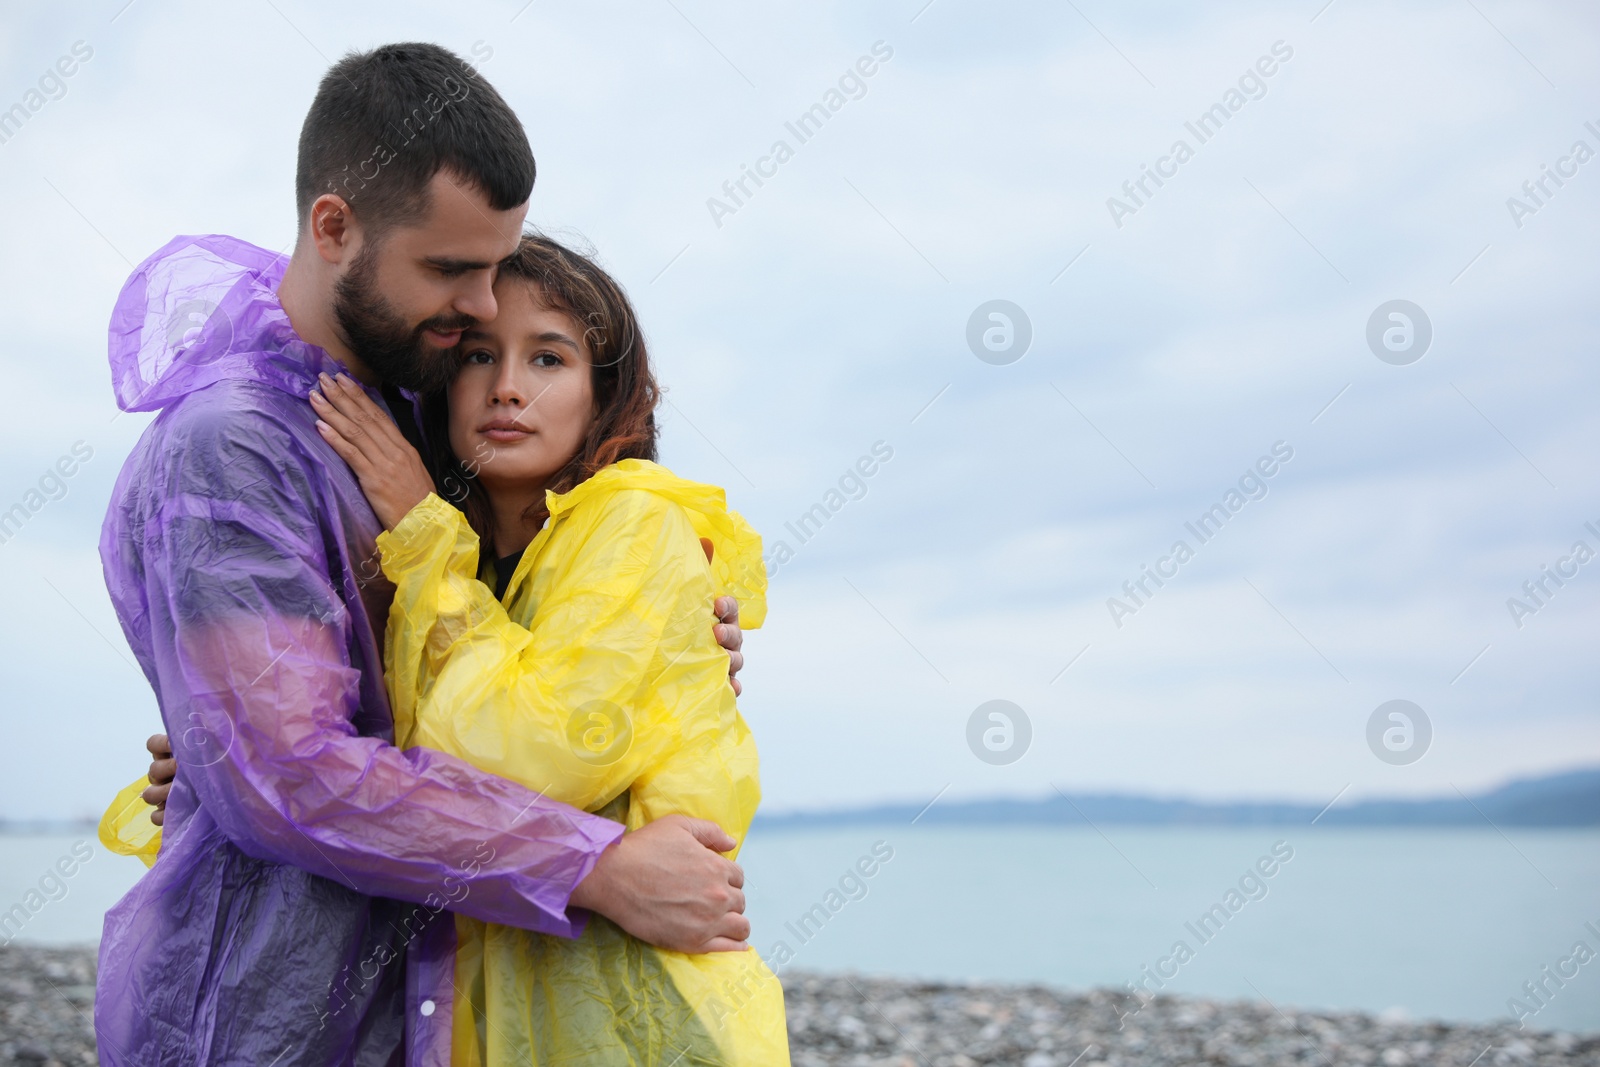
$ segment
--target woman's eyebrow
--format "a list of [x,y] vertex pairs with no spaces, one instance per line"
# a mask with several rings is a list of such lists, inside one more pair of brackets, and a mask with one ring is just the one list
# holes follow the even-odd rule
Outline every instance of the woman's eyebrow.
[[554,331],[547,331],[542,333],[531,335],[530,339],[537,342],[562,344],[570,348],[577,354],[582,354],[582,349],[580,345],[568,336],[562,333]]

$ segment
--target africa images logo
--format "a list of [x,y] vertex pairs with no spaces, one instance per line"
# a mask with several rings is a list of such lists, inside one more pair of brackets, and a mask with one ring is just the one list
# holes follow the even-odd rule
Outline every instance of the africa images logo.
[[1377,358],[1392,365],[1403,366],[1417,362],[1425,355],[1431,344],[1433,333],[1431,320],[1420,306],[1408,300],[1396,299],[1383,303],[1371,313],[1366,328],[1366,338],[1369,348]]
[[1431,721],[1421,707],[1409,700],[1395,699],[1383,703],[1370,714],[1366,728],[1366,738],[1369,749],[1383,762],[1398,766],[1408,765],[1421,759],[1431,745],[1432,735]]
[[982,762],[997,766],[1009,765],[1021,759],[1031,745],[1032,733],[1031,720],[1020,706],[1010,701],[998,699],[988,701],[976,708],[969,717],[966,729],[966,738],[969,749]]

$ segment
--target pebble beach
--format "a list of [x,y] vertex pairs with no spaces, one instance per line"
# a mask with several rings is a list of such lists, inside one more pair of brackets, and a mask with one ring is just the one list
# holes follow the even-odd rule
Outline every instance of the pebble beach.
[[[784,976],[793,1062],[798,1067],[971,1067],[978,1064],[1041,1067],[1228,1065],[1247,1067],[1377,1065],[1381,1067],[1506,1067],[1510,1065],[1600,1065],[1600,1035],[1520,1030],[1511,1022],[1470,1025],[1382,1018],[1360,1013],[1311,1012],[1263,1002],[1228,1002],[1163,995],[1142,1005],[1123,994],[1106,991],[1066,992],[1038,986],[930,983],[835,974],[796,973]],[[95,959],[93,948],[0,946],[0,1067],[97,1064],[91,1021]]]
[[1103,990],[1080,993],[1035,986],[924,983],[840,975],[803,974],[784,977],[792,1051],[795,1067],[849,1065],[1075,1067],[1176,1067],[1182,1065],[1257,1067],[1376,1065],[1383,1067],[1504,1067],[1508,1065],[1600,1065],[1600,1036],[1521,1030],[1512,1022],[1478,1025],[1389,1020],[1362,1013],[1309,1012],[1282,1005],[1160,996],[1141,1006],[1131,995]]

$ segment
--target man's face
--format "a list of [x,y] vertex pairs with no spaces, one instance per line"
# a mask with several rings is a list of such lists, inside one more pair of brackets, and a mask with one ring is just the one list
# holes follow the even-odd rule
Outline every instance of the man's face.
[[406,389],[429,389],[444,386],[453,367],[446,355],[468,327],[494,320],[497,310],[493,289],[496,265],[516,249],[528,204],[504,211],[494,210],[481,190],[442,170],[430,182],[428,212],[418,223],[396,226],[373,239],[369,231],[362,233],[362,245],[335,287],[334,312],[352,350],[380,377]]

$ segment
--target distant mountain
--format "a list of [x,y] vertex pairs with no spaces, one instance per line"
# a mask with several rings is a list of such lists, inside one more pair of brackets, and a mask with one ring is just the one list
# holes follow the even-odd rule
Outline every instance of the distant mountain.
[[1600,767],[1536,778],[1515,780],[1490,791],[1466,798],[1459,794],[1435,798],[1340,801],[1324,812],[1319,806],[1282,802],[1218,803],[1117,794],[1053,794],[1037,800],[938,801],[924,811],[918,804],[894,804],[854,809],[756,816],[755,828],[768,831],[868,824],[909,823],[915,818],[919,825],[1097,825],[1234,826],[1307,825],[1315,818],[1318,826],[1420,827],[1433,826],[1565,827],[1600,827]]

